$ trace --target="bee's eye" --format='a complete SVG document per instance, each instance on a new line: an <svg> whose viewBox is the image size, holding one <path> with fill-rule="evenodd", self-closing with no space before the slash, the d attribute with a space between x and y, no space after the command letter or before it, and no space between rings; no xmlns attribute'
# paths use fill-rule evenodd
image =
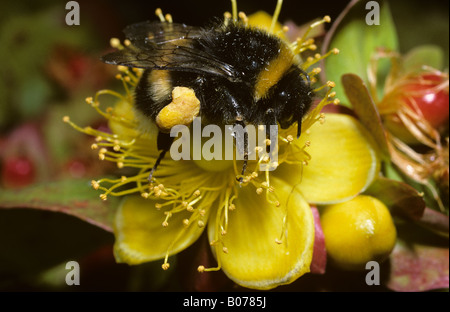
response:
<svg viewBox="0 0 450 312"><path fill-rule="evenodd" d="M279 91L278 98L284 100L289 100L290 96L289 93L284 90L280 92Z"/></svg>

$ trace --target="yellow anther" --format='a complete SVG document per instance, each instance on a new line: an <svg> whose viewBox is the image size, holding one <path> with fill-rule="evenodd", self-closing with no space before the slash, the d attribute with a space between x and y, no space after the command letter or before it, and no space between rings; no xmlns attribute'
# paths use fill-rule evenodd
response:
<svg viewBox="0 0 450 312"><path fill-rule="evenodd" d="M163 221L162 224L163 227L167 227L169 225L167 221Z"/></svg>
<svg viewBox="0 0 450 312"><path fill-rule="evenodd" d="M70 117L68 116L64 116L63 119L63 121L67 123L70 122Z"/></svg>
<svg viewBox="0 0 450 312"><path fill-rule="evenodd" d="M200 190L197 190L192 194L196 197L200 196L201 192L200 194Z"/></svg>
<svg viewBox="0 0 450 312"><path fill-rule="evenodd" d="M239 18L243 21L244 25L247 25L248 23L248 19L245 13L243 12L239 12L238 17L239 15Z"/></svg>
<svg viewBox="0 0 450 312"><path fill-rule="evenodd" d="M291 135L289 135L285 138L289 141L287 142L293 142L294 141L294 137Z"/></svg>
<svg viewBox="0 0 450 312"><path fill-rule="evenodd" d="M223 247L222 250L225 254L228 254L228 250L227 247Z"/></svg>
<svg viewBox="0 0 450 312"><path fill-rule="evenodd" d="M281 240L277 238L276 237L275 242L278 244L282 244L282 240Z"/></svg>
<svg viewBox="0 0 450 312"><path fill-rule="evenodd" d="M315 75L320 73L321 72L321 68L317 67L313 68L313 70L311 71L311 75Z"/></svg>
<svg viewBox="0 0 450 312"><path fill-rule="evenodd" d="M203 273L205 271L205 267L203 265L199 265L201 266L198 266L197 271L201 273Z"/></svg>
<svg viewBox="0 0 450 312"><path fill-rule="evenodd" d="M229 210L232 211L236 209L236 206L234 204L230 204L229 206Z"/></svg>
<svg viewBox="0 0 450 312"><path fill-rule="evenodd" d="M164 270L168 270L170 266L170 264L169 263L165 263L162 265L162 269Z"/></svg>
<svg viewBox="0 0 450 312"><path fill-rule="evenodd" d="M92 187L96 190L98 189L100 185L97 181L93 180L91 182Z"/></svg>
<svg viewBox="0 0 450 312"><path fill-rule="evenodd" d="M334 48L333 50L332 48L332 53L336 55L340 53L340 50L338 48Z"/></svg>
<svg viewBox="0 0 450 312"><path fill-rule="evenodd" d="M149 197L149 193L145 192L143 192L142 194L141 192L141 196L146 199Z"/></svg>
<svg viewBox="0 0 450 312"><path fill-rule="evenodd" d="M259 187L261 188L257 188L256 191L256 193L259 195L263 193L263 188Z"/></svg>
<svg viewBox="0 0 450 312"><path fill-rule="evenodd" d="M95 143L94 142L91 146L91 149L94 150L98 148L98 145Z"/></svg>
<svg viewBox="0 0 450 312"><path fill-rule="evenodd" d="M200 219L197 223L198 227L203 228L205 225L205 223L201 220Z"/></svg>
<svg viewBox="0 0 450 312"><path fill-rule="evenodd" d="M204 209L200 209L199 211L199 215L203 217L204 215L205 217L206 211L205 209Z"/></svg>
<svg viewBox="0 0 450 312"><path fill-rule="evenodd" d="M108 200L107 199L107 195L105 194L100 194L99 197L104 201Z"/></svg>
<svg viewBox="0 0 450 312"><path fill-rule="evenodd" d="M336 86L335 82L331 81L327 81L326 85L331 88L334 88Z"/></svg>
<svg viewBox="0 0 450 312"><path fill-rule="evenodd" d="M188 226L189 224L189 219L183 219L183 221L182 221L184 226Z"/></svg>
<svg viewBox="0 0 450 312"><path fill-rule="evenodd" d="M125 66L120 65L116 67L118 68L117 69L121 72L125 72L125 74L128 70L129 69Z"/></svg>
<svg viewBox="0 0 450 312"><path fill-rule="evenodd" d="M162 10L159 8L158 7L155 11L156 16L159 17L159 18L161 22L165 22L165 20Z"/></svg>
<svg viewBox="0 0 450 312"><path fill-rule="evenodd" d="M252 172L251 177L254 179L258 177L258 173L256 172Z"/></svg>
<svg viewBox="0 0 450 312"><path fill-rule="evenodd" d="M161 210L162 206L160 203L156 203L155 206L155 208L159 210L160 208Z"/></svg>
<svg viewBox="0 0 450 312"><path fill-rule="evenodd" d="M131 45L131 41L129 39L125 39L124 41L124 45L128 47L129 46Z"/></svg>
<svg viewBox="0 0 450 312"><path fill-rule="evenodd" d="M118 162L117 165L118 168L120 169L124 167L124 163L122 162Z"/></svg>
<svg viewBox="0 0 450 312"><path fill-rule="evenodd" d="M188 205L186 208L187 211L189 212L193 212L194 210L193 206L192 205Z"/></svg>
<svg viewBox="0 0 450 312"><path fill-rule="evenodd" d="M255 152L260 153L262 153L264 149L262 148L264 147L258 146L256 147L255 148Z"/></svg>
<svg viewBox="0 0 450 312"><path fill-rule="evenodd" d="M120 147L121 149L120 145L114 145L113 148L113 150L117 152L120 151Z"/></svg>
<svg viewBox="0 0 450 312"><path fill-rule="evenodd" d="M114 48L119 48L121 45L120 40L117 38L111 38L110 41L110 46Z"/></svg>
<svg viewBox="0 0 450 312"><path fill-rule="evenodd" d="M323 17L323 21L329 23L331 22L331 20L330 16L327 15Z"/></svg>

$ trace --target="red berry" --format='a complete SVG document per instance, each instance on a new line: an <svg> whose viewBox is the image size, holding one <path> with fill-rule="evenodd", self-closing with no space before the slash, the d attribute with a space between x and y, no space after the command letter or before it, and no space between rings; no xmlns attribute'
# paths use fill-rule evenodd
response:
<svg viewBox="0 0 450 312"><path fill-rule="evenodd" d="M31 184L35 179L35 170L32 162L28 158L24 157L10 157L5 160L3 164L2 177L2 181L5 186L11 188L17 188L25 186Z"/></svg>
<svg viewBox="0 0 450 312"><path fill-rule="evenodd" d="M449 102L448 79L436 74L423 74L425 75L418 76L413 83L404 86L404 93L405 101L411 108L417 112L417 108L423 116L434 128L438 129L446 125L449 117Z"/></svg>

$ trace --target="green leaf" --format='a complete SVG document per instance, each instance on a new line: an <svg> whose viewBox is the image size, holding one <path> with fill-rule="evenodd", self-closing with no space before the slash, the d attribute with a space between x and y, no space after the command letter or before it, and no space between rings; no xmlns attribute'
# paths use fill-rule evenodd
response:
<svg viewBox="0 0 450 312"><path fill-rule="evenodd" d="M66 180L56 182L34 185L26 188L15 190L8 190L0 189L0 208L30 208L65 213L79 218L85 221L111 232L116 209L119 203L119 199L114 197L108 198L108 201L102 201L99 197L99 193L93 190L88 180Z"/></svg>
<svg viewBox="0 0 450 312"><path fill-rule="evenodd" d="M408 72L420 70L424 65L432 67L439 70L443 68L444 60L444 54L443 50L439 47L435 45L421 45L409 51L407 55L405 55L403 62L404 70Z"/></svg>
<svg viewBox="0 0 450 312"><path fill-rule="evenodd" d="M390 155L389 150L382 121L375 104L363 80L358 76L354 74L346 74L342 76L342 85L349 100L353 107L353 109L361 122L368 130L372 135L376 142L380 152L384 160L390 160Z"/></svg>
<svg viewBox="0 0 450 312"><path fill-rule="evenodd" d="M390 210L392 214L397 215L412 220L418 220L422 218L426 206L422 195L412 187L405 183L385 178L380 177L376 179L365 193L366 195L370 195L375 197L382 201Z"/></svg>
<svg viewBox="0 0 450 312"><path fill-rule="evenodd" d="M325 72L328 80L339 82L343 74L349 73L353 73L360 76L367 84L368 80L367 73L371 57L374 56L378 48L382 48L392 50L398 50L398 43L395 26L387 2L378 1L380 4L380 25L367 25L365 20L366 14L370 13L365 8L366 1L360 1L349 12L337 29L329 47L327 48L339 48L340 54L336 57L327 58L325 64ZM345 96L343 87L337 84L335 90L343 105L348 104L348 100ZM386 76L389 69L389 62L385 63L379 64L378 71L382 76Z"/></svg>

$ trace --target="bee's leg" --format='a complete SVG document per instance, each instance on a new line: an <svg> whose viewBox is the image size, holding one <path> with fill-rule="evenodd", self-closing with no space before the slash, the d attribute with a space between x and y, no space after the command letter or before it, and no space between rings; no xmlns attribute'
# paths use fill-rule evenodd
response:
<svg viewBox="0 0 450 312"><path fill-rule="evenodd" d="M150 172L148 179L151 183L152 182L152 178L154 173L162 160L164 157L167 151L169 151L174 139L175 138L171 137L169 133L158 132L157 143L157 149L161 151L153 167Z"/></svg>
<svg viewBox="0 0 450 312"><path fill-rule="evenodd" d="M270 126L274 126L277 127L277 122L275 114L275 111L271 108L270 108L266 110L265 122L266 138L267 140L268 138L269 142L270 143L266 144L266 152L269 153L270 153L271 149L270 150L271 145L270 138L274 136L272 132L271 134L272 127Z"/></svg>
<svg viewBox="0 0 450 312"><path fill-rule="evenodd" d="M244 161L241 173L242 177L244 175L247 167L248 161L249 152L248 149L248 134L246 130L245 129L246 126L244 122L242 121L238 121L234 124L237 125L241 125L244 130L243 134L244 152ZM243 182L243 177L237 178L237 180L238 181L241 183Z"/></svg>
<svg viewBox="0 0 450 312"><path fill-rule="evenodd" d="M297 140L300 137L302 128L302 120L303 112L303 108L301 108L298 119L297 136Z"/></svg>

